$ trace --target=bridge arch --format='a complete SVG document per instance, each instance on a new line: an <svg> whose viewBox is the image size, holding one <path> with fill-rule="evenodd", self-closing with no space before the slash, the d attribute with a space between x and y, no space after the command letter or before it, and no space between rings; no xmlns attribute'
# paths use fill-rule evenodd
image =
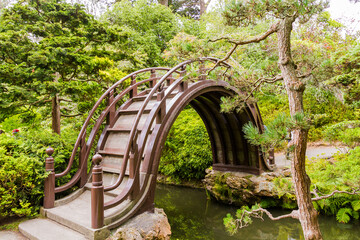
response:
<svg viewBox="0 0 360 240"><path fill-rule="evenodd" d="M154 199L157 173L162 150L171 127L184 107L189 104L196 110L204 122L211 142L213 157L213 168L222 171L236 171L259 174L263 171L272 170L273 156L269 159L264 159L264 155L258 148L251 145L246 141L242 132L242 126L250 121L262 131L264 126L257 105L252 103L246 103L244 109L239 112L222 113L220 108L221 98L235 96L241 93L226 81L230 77L225 74L212 74L213 79L207 75L212 66L218 59L204 58L203 59L186 61L172 68L150 68L137 71L125 77L116 83L103 94L90 112L80 132L67 167L63 172L54 174L56 179L68 175L75 158L79 159L79 169L69 182L52 190L47 188L49 192L59 193L69 189L78 183L82 190L61 202L65 204L83 194L85 190L91 191L92 211L93 227L111 229L120 225L131 217L144 211L154 210ZM89 178L92 172L87 172L88 157L93 150L102 155L102 163L98 165L100 157L96 156L95 182L92 187ZM53 199L47 198L45 193L44 206L53 207ZM221 63L218 67L231 68L227 63ZM119 86L129 85L124 89L118 92ZM104 191L96 187L104 183ZM103 175L103 179L97 178ZM92 123L95 116L96 120Z"/></svg>

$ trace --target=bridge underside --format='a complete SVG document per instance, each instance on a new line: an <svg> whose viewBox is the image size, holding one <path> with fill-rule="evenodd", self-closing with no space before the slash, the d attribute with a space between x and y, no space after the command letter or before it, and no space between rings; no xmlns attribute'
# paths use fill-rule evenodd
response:
<svg viewBox="0 0 360 240"><path fill-rule="evenodd" d="M211 142L213 159L213 169L221 171L240 171L249 172L255 174L259 174L259 154L257 148L249 144L245 138L243 133L242 128L245 123L252 122L251 115L246 107L242 112L235 112L225 113L221 112L220 104L222 97L229 97L223 92L208 92L193 99L190 104L198 113L204 122Z"/></svg>

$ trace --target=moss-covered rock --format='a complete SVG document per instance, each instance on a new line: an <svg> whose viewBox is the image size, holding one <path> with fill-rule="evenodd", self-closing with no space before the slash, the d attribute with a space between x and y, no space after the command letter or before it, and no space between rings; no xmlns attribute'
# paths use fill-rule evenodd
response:
<svg viewBox="0 0 360 240"><path fill-rule="evenodd" d="M292 187L290 169L283 169L275 172L265 172L258 176L248 174L231 172L219 172L212 170L208 170L204 181L205 187L209 196L223 203L230 204L237 206L252 205L256 203L260 203L265 207L279 207L291 209L296 208L296 200L294 191Z"/></svg>

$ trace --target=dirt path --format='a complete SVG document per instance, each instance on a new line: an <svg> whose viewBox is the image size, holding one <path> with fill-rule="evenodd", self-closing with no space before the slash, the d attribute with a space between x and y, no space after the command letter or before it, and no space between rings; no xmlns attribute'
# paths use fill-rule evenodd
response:
<svg viewBox="0 0 360 240"><path fill-rule="evenodd" d="M339 152L342 153L346 152L348 150L346 147L340 146L327 146L322 145L318 146L308 146L307 149L306 155L309 159L314 158L329 158L333 156L334 154ZM275 162L278 167L290 166L291 162L292 161L287 160L284 152L278 152L280 153L275 153Z"/></svg>

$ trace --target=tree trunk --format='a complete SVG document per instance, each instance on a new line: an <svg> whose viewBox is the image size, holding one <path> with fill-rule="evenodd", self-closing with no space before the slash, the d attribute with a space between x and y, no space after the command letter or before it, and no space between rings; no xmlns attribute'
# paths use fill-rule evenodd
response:
<svg viewBox="0 0 360 240"><path fill-rule="evenodd" d="M52 128L53 132L58 134L60 135L61 128L60 127L60 119L61 115L60 110L60 104L58 94L55 94L55 95L52 100ZM60 75L57 71L55 74L54 82L58 82Z"/></svg>
<svg viewBox="0 0 360 240"><path fill-rule="evenodd" d="M159 0L159 3L163 5L168 6L168 0Z"/></svg>
<svg viewBox="0 0 360 240"><path fill-rule="evenodd" d="M200 0L200 16L204 15L202 14L205 13L207 6L205 3L205 0Z"/></svg>
<svg viewBox="0 0 360 240"><path fill-rule="evenodd" d="M59 134L60 136L60 106L59 101L57 93L54 98L52 100L52 128L53 132Z"/></svg>
<svg viewBox="0 0 360 240"><path fill-rule="evenodd" d="M307 138L308 132L307 130L298 128L298 129L293 130L292 139L289 144L294 146L294 149L291 169L296 196L299 209L299 219L303 230L304 236L306 240L318 240L323 239L320 230L318 222L318 213L314 208L312 203L310 191L310 179L306 173L305 168L305 156L307 144ZM279 65L284 81L288 96L291 117L298 113L304 113L303 102L303 93L305 89L305 86L297 76L295 69L296 69L291 56L290 39L292 28L292 24L296 18L287 17L281 21L277 32L279 53Z"/></svg>

